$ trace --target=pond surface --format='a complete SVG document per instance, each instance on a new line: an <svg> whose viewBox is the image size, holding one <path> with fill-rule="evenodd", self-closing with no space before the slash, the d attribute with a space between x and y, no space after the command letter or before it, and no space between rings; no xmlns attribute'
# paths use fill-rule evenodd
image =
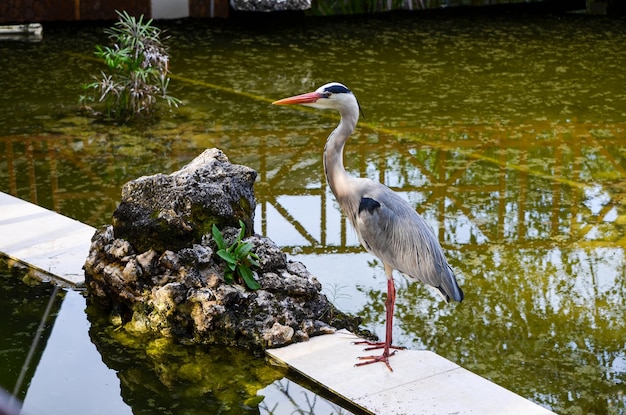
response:
<svg viewBox="0 0 626 415"><path fill-rule="evenodd" d="M626 377L626 135L626 21L619 19L573 15L531 15L483 10L467 12L434 12L346 18L305 18L161 23L169 32L173 75L170 93L186 103L169 114L165 109L158 124L140 127L101 124L75 114L82 85L103 68L92 56L94 44L107 42L101 27L74 25L46 26L43 43L0 43L3 71L0 84L0 189L95 226L109 222L124 183L139 176L177 170L208 147L220 147L232 161L258 170L256 232L269 236L316 275L339 308L361 315L370 329L383 336L385 279L381 264L360 249L355 234L342 217L322 174L321 155L326 137L337 120L334 114L271 106L273 100L309 91L328 81L342 81L355 92L366 115L346 150L346 167L351 173L382 181L410 201L435 230L467 296L464 302L447 306L421 285L409 285L399 276L394 338L400 345L431 350L543 406L564 414L626 414L624 393ZM202 372L213 353L146 340L141 348L122 333L112 333L93 310L86 317L84 299L69 291L58 302L80 316L73 333L91 354L73 374L94 368L109 374L92 383L114 399L128 413L201 413L202 404L231 414L244 407L265 413L283 413L267 399L257 407L256 390L285 381L283 372L239 351L226 351L242 373L254 375L220 390L209 382L234 376L223 368ZM66 413L99 413L78 395L73 410L57 395L49 405L61 405ZM348 413L332 404L311 413ZM10 373L0 373L0 379L18 379ZM46 351L59 340L49 336Z"/></svg>

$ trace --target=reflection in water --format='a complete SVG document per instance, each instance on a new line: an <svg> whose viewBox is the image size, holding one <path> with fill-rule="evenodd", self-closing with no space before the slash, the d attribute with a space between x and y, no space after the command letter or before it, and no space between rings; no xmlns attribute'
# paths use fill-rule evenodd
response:
<svg viewBox="0 0 626 415"><path fill-rule="evenodd" d="M434 228L467 296L463 304L445 307L419 284L399 288L395 338L405 346L428 348L559 413L625 413L623 384L626 379L625 274L626 116L624 28L623 21L572 16L457 15L431 13L416 15L396 14L363 18L294 21L279 25L203 22L171 23L173 95L186 97L186 106L146 129L102 125L71 115L81 88L65 81L98 71L98 64L79 57L90 54L94 43L104 41L99 30L87 28L81 38L61 27L52 27L43 44L27 45L28 53L0 43L0 54L16 61L0 79L0 107L0 188L96 226L109 222L123 183L140 175L177 170L207 147L221 147L232 161L258 170L256 231L269 236L318 276L331 296L368 320L371 328L382 334L384 273L374 259L363 254L324 181L321 160L323 142L336 121L331 115L273 109L267 101L305 91L332 80L343 81L356 93L367 116L346 148L346 168L353 174L382 181L407 198ZM113 362L131 388L142 387L142 369L135 373L127 362ZM148 373L169 379L166 369L176 366L176 358L163 367L147 359ZM235 386L229 393L244 393L228 401L242 403L253 393ZM251 383L263 387L263 375ZM48 80L33 86L31 79ZM137 403L147 412L149 404Z"/></svg>
<svg viewBox="0 0 626 415"><path fill-rule="evenodd" d="M264 360L256 358L244 350L230 347L215 347L183 346L170 339L133 335L110 325L105 313L91 306L86 310L91 323L90 336L108 366L117 371L124 401L133 408L133 414L152 414L160 412L160 408L168 408L172 413L189 414L196 413L235 414L259 413L257 406L262 398L256 395L258 391L282 376L282 371L266 364Z"/></svg>
<svg viewBox="0 0 626 415"><path fill-rule="evenodd" d="M3 364L0 371L0 412L16 415L21 410L28 414L62 413L73 414L134 413L209 414L278 414L283 413L346 414L350 412L284 377L285 369L272 366L242 350L237 348L184 346L165 339L132 336L110 325L105 314L92 307L85 308L86 299L75 291L64 292L57 287L24 277L24 273L16 270L9 272L4 260L0 259L0 287L6 299L0 305L2 311L0 349ZM3 394L5 390L16 395Z"/></svg>
<svg viewBox="0 0 626 415"><path fill-rule="evenodd" d="M24 400L37 365L46 346L54 320L64 296L63 292L56 287L49 284L40 284L17 272L9 273L4 259L0 257L0 289L3 299L0 303L0 313L3 317L0 321L0 354L3 368L0 372L0 387L13 395L18 400L14 403ZM1 408L8 408L3 401ZM32 287L26 287L30 281Z"/></svg>

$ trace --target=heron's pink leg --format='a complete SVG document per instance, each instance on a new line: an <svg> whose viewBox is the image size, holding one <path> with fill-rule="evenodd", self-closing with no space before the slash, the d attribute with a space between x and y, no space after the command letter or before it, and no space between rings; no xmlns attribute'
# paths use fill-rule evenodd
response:
<svg viewBox="0 0 626 415"><path fill-rule="evenodd" d="M393 371L389 363L389 357L396 353L396 350L404 348L392 345L392 335L394 308L395 305L396 293L394 282L391 276L392 269L385 265L385 269L388 275L388 289L387 298L385 302L386 314L386 336L384 342L375 342L365 341L355 342L355 344L367 344L371 346L364 350L384 349L382 355L378 356L367 356L359 357L359 359L364 361L356 364L356 367L378 362L384 362L390 371ZM393 352L389 351L394 348Z"/></svg>

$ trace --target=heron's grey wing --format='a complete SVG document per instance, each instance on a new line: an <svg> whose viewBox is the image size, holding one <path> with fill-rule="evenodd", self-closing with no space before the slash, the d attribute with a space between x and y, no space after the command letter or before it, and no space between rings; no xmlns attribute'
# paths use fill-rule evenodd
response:
<svg viewBox="0 0 626 415"><path fill-rule="evenodd" d="M421 281L439 289L445 298L451 297L457 301L461 300L463 295L449 266L439 243L434 233L420 215L403 199L385 186L375 183L379 185L362 195L356 217L355 226L361 242L366 249L385 263L410 277Z"/></svg>

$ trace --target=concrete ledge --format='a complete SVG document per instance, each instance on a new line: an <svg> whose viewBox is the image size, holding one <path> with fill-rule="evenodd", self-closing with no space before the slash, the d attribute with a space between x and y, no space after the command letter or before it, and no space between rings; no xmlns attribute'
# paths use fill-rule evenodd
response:
<svg viewBox="0 0 626 415"><path fill-rule="evenodd" d="M352 344L360 338L349 332L341 330L334 334L311 338L308 342L294 344L283 348L267 350L268 355L295 370L319 385L362 408L366 412L379 415L410 415L463 414L497 415L548 415L552 412L510 391L487 380L430 351L401 350L390 359L394 372L390 372L384 364L375 364L359 367L354 366L358 357L369 353L363 351L364 346Z"/></svg>
<svg viewBox="0 0 626 415"><path fill-rule="evenodd" d="M50 278L59 280L63 283L75 287L84 285L84 274L82 268L88 253L95 228L59 214L9 195L0 192L0 252L12 259L36 270Z"/></svg>

